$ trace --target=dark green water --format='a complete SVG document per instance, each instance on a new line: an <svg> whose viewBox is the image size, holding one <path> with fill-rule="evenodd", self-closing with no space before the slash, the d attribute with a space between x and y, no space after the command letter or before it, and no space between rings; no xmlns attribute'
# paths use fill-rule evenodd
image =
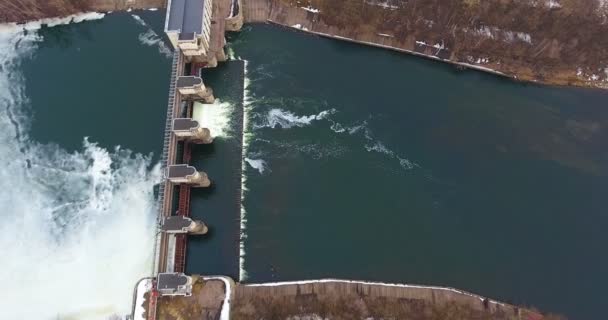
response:
<svg viewBox="0 0 608 320"><path fill-rule="evenodd" d="M219 99L214 107L231 109L226 114L229 120L225 135L215 139L212 145L195 145L192 150L192 164L198 169L207 172L213 185L209 188L191 189L191 213L192 217L205 221L210 227L209 233L202 237L193 237L189 238L186 272L213 275L227 275L235 279L239 279L239 243L240 223L239 219L241 210L242 138L243 65L243 61L231 61L226 63L220 68L203 71L203 76L207 84L213 85L214 95Z"/></svg>
<svg viewBox="0 0 608 320"><path fill-rule="evenodd" d="M269 26L254 26L233 39L236 53L249 62L253 136L247 157L265 160L269 168L262 174L249 167L245 206L248 218L245 267L251 282L335 277L458 287L498 299L561 313L576 319L600 319L604 287L608 285L608 257L606 253L608 218L607 148L608 92L523 85L477 72L460 72L449 66L394 53L285 31Z"/></svg>
<svg viewBox="0 0 608 320"><path fill-rule="evenodd" d="M171 60L158 52L157 47L140 43L137 38L151 28L158 34L163 34L163 15L153 12L136 12L147 20L148 26L141 26L127 13L110 14L102 20L43 29L39 33L44 39L33 53L33 58L22 64L26 93L33 108L30 135L41 143L57 143L69 150L79 149L85 136L105 147L110 148L119 145L144 154L153 152L157 158L162 147L162 137L164 128Z"/></svg>
<svg viewBox="0 0 608 320"><path fill-rule="evenodd" d="M607 157L608 92L524 85L477 72L460 72L449 66L386 51L308 36L268 26L253 26L230 38L236 55L248 60L251 141L246 156L249 160L263 160L268 164L264 173L247 166L245 268L250 282L336 277L457 287L497 299L565 314L572 319L603 319L604 287L608 286L608 256L604 247L608 240ZM79 149L84 135L108 148L120 145L141 153L160 153L166 106L170 61L155 48L138 42L138 36L146 30L126 14L113 14L100 21L45 30L45 40L22 67L33 116L30 133L35 141L56 143L69 150ZM196 147L193 162L207 172L216 185L212 190L193 190L192 214L204 218L212 227L210 237L189 241L188 272L236 274L238 189L238 138L219 139L215 145ZM238 107L242 84L240 64L232 63L206 74L206 81L220 98ZM158 34L162 28L163 13L139 13Z"/></svg>

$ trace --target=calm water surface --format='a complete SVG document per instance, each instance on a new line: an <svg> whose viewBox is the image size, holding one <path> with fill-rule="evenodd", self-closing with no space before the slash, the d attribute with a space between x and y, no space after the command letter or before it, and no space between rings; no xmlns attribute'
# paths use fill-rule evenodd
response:
<svg viewBox="0 0 608 320"><path fill-rule="evenodd" d="M453 67L386 51L308 36L268 26L253 26L232 40L236 54L249 61L252 139L247 158L266 161L263 173L249 167L245 205L248 220L245 265L251 282L331 277L453 286L499 299L565 314L576 319L597 319L603 314L601 297L608 282L608 257L604 246L608 242L607 155L608 93L589 90L541 87L517 83L477 72L457 72Z"/></svg>

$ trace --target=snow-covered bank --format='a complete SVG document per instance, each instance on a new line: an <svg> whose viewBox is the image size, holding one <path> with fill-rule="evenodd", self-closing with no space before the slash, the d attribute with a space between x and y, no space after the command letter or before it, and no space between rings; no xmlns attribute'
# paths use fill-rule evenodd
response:
<svg viewBox="0 0 608 320"><path fill-rule="evenodd" d="M64 17L46 18L38 20L28 22L23 24L11 23L0 24L0 32L8 30L12 31L33 30L38 30L44 26L51 27L59 25L64 25L74 23L80 23L86 21L98 20L104 18L106 14L98 12L88 12L84 13L74 14Z"/></svg>
<svg viewBox="0 0 608 320"><path fill-rule="evenodd" d="M230 320L230 307L233 291L232 293L233 287L232 288L233 282L229 278L221 276L211 276L209 277L203 277L203 280L219 280L223 282L226 288L225 295L221 310L220 316L220 320Z"/></svg>
<svg viewBox="0 0 608 320"><path fill-rule="evenodd" d="M388 287L410 288L435 290L444 291L448 291L476 298L482 301L486 298L475 294L453 288L449 287L430 286L416 285L402 284L378 282L362 281L353 280L333 279L328 278L328 279L311 280L291 281L253 284L244 284L245 286L254 287L271 287L291 285L300 285L318 283L344 283L357 284L374 285ZM506 306L506 304L492 300L491 302L502 306Z"/></svg>

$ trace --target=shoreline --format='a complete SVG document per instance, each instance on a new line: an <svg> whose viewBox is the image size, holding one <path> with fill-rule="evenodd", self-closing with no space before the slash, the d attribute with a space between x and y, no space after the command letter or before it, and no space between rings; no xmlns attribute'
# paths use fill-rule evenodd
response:
<svg viewBox="0 0 608 320"><path fill-rule="evenodd" d="M535 76L529 66L505 63L500 64L501 56L495 57L488 53L493 62L463 61L448 50L436 50L431 46L421 41L414 41L410 35L407 39L399 40L392 35L383 33L377 30L372 33L360 33L337 28L324 22L322 12L312 10L307 8L288 5L279 0L243 0L243 12L245 23L267 23L317 36L385 49L450 64L458 68L470 69L495 75L525 84L534 84L544 86L608 90L608 66L606 66L606 79L593 80L586 72L582 76L575 72L564 73L561 69L554 72L548 71L547 76ZM38 29L43 25L52 26L95 19L78 20L78 17L89 14L97 14L102 16L114 12L120 11L129 12L133 10L155 10L164 9L166 5L166 0L134 0L127 3L121 0L102 0L86 5L78 10L72 7L60 8L54 8L47 13L41 13L26 19L8 19L0 15L0 29L21 28L27 30ZM532 65L544 67L543 61L532 61ZM38 0L25 0L36 4ZM434 51L435 55L429 54L429 50Z"/></svg>
<svg viewBox="0 0 608 320"><path fill-rule="evenodd" d="M131 0L127 1L121 0L88 0L80 1L64 0L48 3L42 0L19 0L17 4L7 3L15 0L9 0L4 4L0 4L0 26L5 25L21 25L38 22L43 20L64 19L71 16L79 16L83 14L94 12L102 14L106 14L117 11L146 10L157 10L166 6L166 0Z"/></svg>
<svg viewBox="0 0 608 320"><path fill-rule="evenodd" d="M548 88L566 88L584 90L603 91L608 90L608 83L604 86L582 85L574 85L550 83L533 80L520 79L515 76L503 73L497 70L473 64L445 59L435 56L429 55L406 49L384 45L377 43L363 41L336 35L328 34L285 25L269 19L265 22L250 22L246 24L269 24L286 30L292 32L300 32L304 34L328 39L346 42L366 47L369 47L396 52L397 53L424 59L433 62L441 63L459 69L479 72L496 76L501 78L507 80L524 85L529 85Z"/></svg>
<svg viewBox="0 0 608 320"><path fill-rule="evenodd" d="M518 57L508 53L509 49L491 50L477 49L474 44L470 49L468 43L475 39L484 44L487 40L474 38L456 39L463 42L445 46L422 40L438 36L446 36L436 31L431 32L415 29L424 35L419 36L416 31L401 37L383 32L381 28L368 25L362 26L356 25L351 28L345 28L332 24L331 17L324 14L322 10L314 9L287 4L285 0L247 0L244 4L244 13L245 23L268 23L290 29L322 37L390 50L432 60L451 64L459 68L472 69L496 75L526 84L535 84L545 86L598 89L603 90L608 90L608 66L603 70L590 75L585 69L574 69L566 62L556 65L545 57L533 57L528 59L524 56ZM467 50L478 50L477 55L466 55ZM352 22L354 17L342 17ZM584 52L593 48L579 48ZM325 3L325 0L318 0L319 3ZM380 10L372 8L371 11Z"/></svg>

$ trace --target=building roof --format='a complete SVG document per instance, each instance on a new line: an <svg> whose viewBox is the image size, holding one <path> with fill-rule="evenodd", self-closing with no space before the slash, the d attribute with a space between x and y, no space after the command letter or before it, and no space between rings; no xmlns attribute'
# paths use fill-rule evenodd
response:
<svg viewBox="0 0 608 320"><path fill-rule="evenodd" d="M179 76L177 80L177 87L180 88L193 87L193 86L202 84L202 78L194 76Z"/></svg>
<svg viewBox="0 0 608 320"><path fill-rule="evenodd" d="M199 127L199 122L190 118L175 118L173 121L173 130L176 131L188 131L192 129L195 129Z"/></svg>
<svg viewBox="0 0 608 320"><path fill-rule="evenodd" d="M204 5L206 0L170 0L169 7L167 11L166 32L178 32L185 35L197 33L198 35L202 34L203 18Z"/></svg>
<svg viewBox="0 0 608 320"><path fill-rule="evenodd" d="M164 218L161 226L161 230L167 232L186 232L188 227L193 223L192 219L182 216L170 216Z"/></svg>
<svg viewBox="0 0 608 320"><path fill-rule="evenodd" d="M162 294L179 295L189 295L191 292L190 277L185 275L182 273L159 273L157 276L157 287L158 291Z"/></svg>
<svg viewBox="0 0 608 320"><path fill-rule="evenodd" d="M186 165L187 164L183 164L181 165L172 165L168 166L168 178L181 178L193 175L196 173L196 169L194 167Z"/></svg>

